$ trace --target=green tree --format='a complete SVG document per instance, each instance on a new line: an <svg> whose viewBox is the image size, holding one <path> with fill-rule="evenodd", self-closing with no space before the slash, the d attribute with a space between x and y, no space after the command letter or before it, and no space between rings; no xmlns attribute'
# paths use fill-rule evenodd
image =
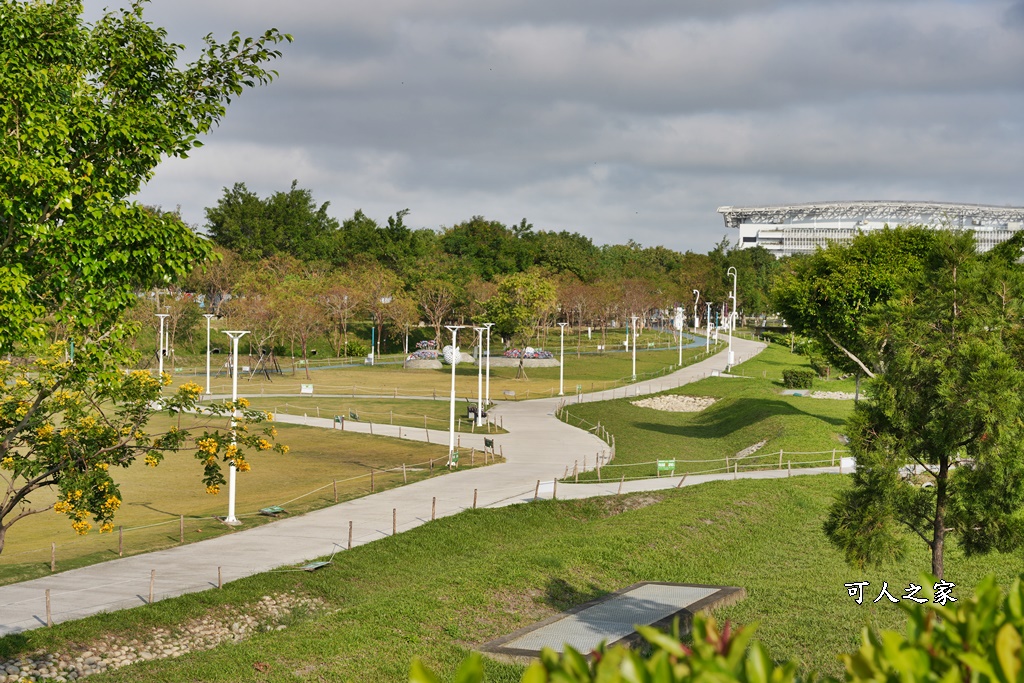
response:
<svg viewBox="0 0 1024 683"><path fill-rule="evenodd" d="M849 423L850 448L857 462L852 487L839 495L824 526L828 537L853 563L878 562L903 555L906 542L905 528L925 542L931 550L931 573L942 578L946 535L953 531L967 554L1015 550L1024 540L1024 323L1024 269L1019 264L1021 237L987 255L978 255L970 233L935 232L932 250L921 258L921 270L896 294L860 320L859 336L877 352L878 366L884 370L870 382L872 401L859 403Z"/></svg>
<svg viewBox="0 0 1024 683"><path fill-rule="evenodd" d="M937 231L922 228L895 228L861 235L847 245L833 243L828 248L789 262L790 269L779 277L772 294L775 306L795 332L815 339L830 363L839 368L873 377L878 370L879 346L865 332L863 322L874 306L884 303L897 294L922 268L922 258L933 247Z"/></svg>
<svg viewBox="0 0 1024 683"><path fill-rule="evenodd" d="M57 486L61 509L82 532L91 514L106 530L120 500L108 470L144 456L155 465L164 452L194 447L211 491L222 483L221 462L244 463L241 450L215 434L145 434L150 406L166 379L124 373L121 368L135 360L126 341L133 330L119 320L138 292L182 277L211 254L210 246L172 214L150 210L131 200L164 157L184 157L225 114L227 104L245 88L272 79L264 64L280 54L273 46L288 37L272 30L255 39L236 35L223 44L210 37L197 61L179 66L180 46L168 42L164 31L145 22L141 0L88 26L82 19L82 3L71 0L44 2L0 1L0 259L0 353L8 358L0 368L0 463L7 486L0 500L0 550L8 529L20 519L48 508L32 508L29 497L41 487ZM164 399L166 407L180 411L193 405L199 390L194 385ZM41 344L47 332L56 330L57 344Z"/></svg>
<svg viewBox="0 0 1024 683"><path fill-rule="evenodd" d="M494 329L505 339L517 344L527 339L542 317L553 311L557 300L556 286L548 280L529 273L516 273L506 277L499 282L497 290L484 304L486 319L495 324Z"/></svg>

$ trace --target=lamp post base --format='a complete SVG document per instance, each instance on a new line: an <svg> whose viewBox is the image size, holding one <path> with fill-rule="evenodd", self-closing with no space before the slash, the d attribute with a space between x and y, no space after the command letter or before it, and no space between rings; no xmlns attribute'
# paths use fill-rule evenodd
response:
<svg viewBox="0 0 1024 683"><path fill-rule="evenodd" d="M734 352L730 350L728 353L728 364L731 368L735 363L735 359Z"/></svg>
<svg viewBox="0 0 1024 683"><path fill-rule="evenodd" d="M236 518L219 517L218 519L224 524L230 526L241 526L242 522Z"/></svg>

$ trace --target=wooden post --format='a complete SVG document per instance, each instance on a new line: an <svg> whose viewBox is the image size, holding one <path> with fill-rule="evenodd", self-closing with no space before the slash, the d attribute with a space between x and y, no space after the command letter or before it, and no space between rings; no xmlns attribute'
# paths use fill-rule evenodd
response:
<svg viewBox="0 0 1024 683"><path fill-rule="evenodd" d="M434 469L434 460L432 459L431 458L430 463L429 470L431 475Z"/></svg>
<svg viewBox="0 0 1024 683"><path fill-rule="evenodd" d="M557 479L556 479L554 480L553 481L553 493L552 500L556 500L557 498Z"/></svg>
<svg viewBox="0 0 1024 683"><path fill-rule="evenodd" d="M179 542L184 544L184 516L179 514Z"/></svg>
<svg viewBox="0 0 1024 683"><path fill-rule="evenodd" d="M370 435L373 435L373 423L371 419L369 422L369 431Z"/></svg>
<svg viewBox="0 0 1024 683"><path fill-rule="evenodd" d="M428 430L425 426L426 440L428 444L430 444L429 429Z"/></svg>
<svg viewBox="0 0 1024 683"><path fill-rule="evenodd" d="M478 489L474 488L473 501L473 509L475 510L477 507Z"/></svg>
<svg viewBox="0 0 1024 683"><path fill-rule="evenodd" d="M348 544L347 549L350 550L352 549L353 535L353 521L349 520L348 539Z"/></svg>
<svg viewBox="0 0 1024 683"><path fill-rule="evenodd" d="M389 412L389 414L390 424L393 425L393 410L392 408Z"/></svg>
<svg viewBox="0 0 1024 683"><path fill-rule="evenodd" d="M52 620L51 607L51 593L50 589L46 589L45 591L46 625L47 627L51 627L53 624Z"/></svg>
<svg viewBox="0 0 1024 683"><path fill-rule="evenodd" d="M335 478L333 481L333 488L334 502L337 503L338 501L337 481Z"/></svg>
<svg viewBox="0 0 1024 683"><path fill-rule="evenodd" d="M457 435L457 441L456 446L457 444L457 448L461 448L461 434Z"/></svg>
<svg viewBox="0 0 1024 683"><path fill-rule="evenodd" d="M457 427L457 431L461 432L461 422L462 420L460 416L458 419Z"/></svg>
<svg viewBox="0 0 1024 683"><path fill-rule="evenodd" d="M404 462L402 466L403 476L403 483L407 483L407 474L406 465Z"/></svg>
<svg viewBox="0 0 1024 683"><path fill-rule="evenodd" d="M393 508L393 536L398 534L397 533L397 508Z"/></svg>
<svg viewBox="0 0 1024 683"><path fill-rule="evenodd" d="M503 453L503 445L499 445L499 453L502 458L504 458Z"/></svg>
<svg viewBox="0 0 1024 683"><path fill-rule="evenodd" d="M123 536L124 532L123 525L119 525L118 553L119 557L123 557Z"/></svg>
<svg viewBox="0 0 1024 683"><path fill-rule="evenodd" d="M436 518L436 496L432 497L431 520L433 522Z"/></svg>
<svg viewBox="0 0 1024 683"><path fill-rule="evenodd" d="M579 472L578 467L578 461L575 461L574 466L574 483L578 483L578 476Z"/></svg>
<svg viewBox="0 0 1024 683"><path fill-rule="evenodd" d="M539 497L539 488L541 481L542 480L538 479L536 484L535 489L534 501L537 501Z"/></svg>
<svg viewBox="0 0 1024 683"><path fill-rule="evenodd" d="M51 546L51 572L55 572L56 568L56 543L52 541Z"/></svg>
<svg viewBox="0 0 1024 683"><path fill-rule="evenodd" d="M154 594L155 580L156 570L152 568L151 573L149 591L149 604L152 604L154 601Z"/></svg>
<svg viewBox="0 0 1024 683"><path fill-rule="evenodd" d="M599 483L603 482L602 481L601 470L600 462L599 462L596 468L597 478Z"/></svg>
<svg viewBox="0 0 1024 683"><path fill-rule="evenodd" d="M792 460L788 461L788 472L787 476L790 477L792 474L792 465L791 461Z"/></svg>
<svg viewBox="0 0 1024 683"><path fill-rule="evenodd" d="M218 589L222 589L223 585L222 576L222 567L218 566L217 570L218 576Z"/></svg>
<svg viewBox="0 0 1024 683"><path fill-rule="evenodd" d="M375 489L374 476L374 471L372 468L371 470L370 485L371 493L373 493Z"/></svg>
<svg viewBox="0 0 1024 683"><path fill-rule="evenodd" d="M623 474L619 485L618 492L616 493L620 494L622 493L622 489L625 477L625 475Z"/></svg>
<svg viewBox="0 0 1024 683"><path fill-rule="evenodd" d="M503 416L499 416L500 426L503 430Z"/></svg>
<svg viewBox="0 0 1024 683"><path fill-rule="evenodd" d="M784 450L780 449L779 456L779 469L783 468L782 467L783 451Z"/></svg>
<svg viewBox="0 0 1024 683"><path fill-rule="evenodd" d="M674 488L680 488L685 480L686 476L684 473L680 479L680 480L676 487Z"/></svg>
<svg viewBox="0 0 1024 683"><path fill-rule="evenodd" d="M835 466L835 462L836 450L834 447L832 450L832 466Z"/></svg>
<svg viewBox="0 0 1024 683"><path fill-rule="evenodd" d="M734 461L734 480L738 478L738 461Z"/></svg>
<svg viewBox="0 0 1024 683"><path fill-rule="evenodd" d="M471 448L471 466L475 466L475 448Z"/></svg>

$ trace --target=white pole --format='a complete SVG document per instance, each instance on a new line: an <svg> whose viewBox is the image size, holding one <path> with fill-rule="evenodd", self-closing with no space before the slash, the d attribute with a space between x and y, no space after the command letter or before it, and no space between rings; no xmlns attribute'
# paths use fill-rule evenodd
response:
<svg viewBox="0 0 1024 683"><path fill-rule="evenodd" d="M678 333L679 340L678 349L678 362L677 367L681 367L682 363L682 351L683 347L682 342L682 331L683 327L682 314L683 309L680 306L680 323Z"/></svg>
<svg viewBox="0 0 1024 683"><path fill-rule="evenodd" d="M706 353L709 353L710 346L711 330L711 315L710 317L711 303L706 301L706 321L707 325L706 346Z"/></svg>
<svg viewBox="0 0 1024 683"><path fill-rule="evenodd" d="M483 324L487 331L487 353L485 377L485 397L486 405L490 405L489 379L490 371L490 331L494 323L485 323Z"/></svg>
<svg viewBox="0 0 1024 683"><path fill-rule="evenodd" d="M466 326L446 326L452 333L452 370L451 375L450 408L449 443L449 468L451 464L451 459L455 449L455 369L459 356L459 351L456 345L457 335L457 331Z"/></svg>
<svg viewBox="0 0 1024 683"><path fill-rule="evenodd" d="M474 327L474 331L478 333L478 347L477 358L478 372L477 395L477 412L475 424L479 427L483 425L483 420L482 416L483 412L482 374L483 364L482 360L483 346L483 334L486 328L480 327Z"/></svg>
<svg viewBox="0 0 1024 683"><path fill-rule="evenodd" d="M232 414L231 419L232 445L236 445L236 420L237 412L235 408L238 398L237 394L238 370L238 343L240 338L249 332L247 331L224 331L232 339ZM236 487L236 468L233 462L229 465L228 515L223 522L230 525L236 525L240 524L235 515Z"/></svg>
<svg viewBox="0 0 1024 683"><path fill-rule="evenodd" d="M162 379L165 347L164 326L164 319L170 314L156 314L160 321L159 339L158 362L158 374Z"/></svg>
<svg viewBox="0 0 1024 683"><path fill-rule="evenodd" d="M560 367L559 390L559 396L564 396L564 333L565 327L569 323L561 322L558 323L561 332L560 343Z"/></svg>
<svg viewBox="0 0 1024 683"><path fill-rule="evenodd" d="M736 298L736 291L737 271L735 267L728 267L727 274L733 278L733 291L730 297L732 300L732 305L730 310L729 323L729 339L728 362L729 367L733 366L735 362L735 358L732 345L733 331L733 327L735 318Z"/></svg>
<svg viewBox="0 0 1024 683"><path fill-rule="evenodd" d="M697 334L699 325L698 304L699 304L700 294L699 290L695 289L694 288L693 292L695 296L694 311L694 316L693 333Z"/></svg>
<svg viewBox="0 0 1024 683"><path fill-rule="evenodd" d="M637 316L632 316L632 334L633 338L632 353L632 380L636 382L636 359L637 337L636 324Z"/></svg>
<svg viewBox="0 0 1024 683"><path fill-rule="evenodd" d="M210 330L211 319L216 316L213 314L203 314L207 321L206 369L206 394L208 397L211 393L210 377L211 375L211 359Z"/></svg>

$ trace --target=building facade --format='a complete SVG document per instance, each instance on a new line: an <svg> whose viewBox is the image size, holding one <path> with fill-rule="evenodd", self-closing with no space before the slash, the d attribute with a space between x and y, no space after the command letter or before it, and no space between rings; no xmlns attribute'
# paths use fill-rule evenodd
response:
<svg viewBox="0 0 1024 683"><path fill-rule="evenodd" d="M1024 227L1024 207L1007 207L934 202L858 201L854 202L830 202L758 207L719 207L718 212L722 214L727 227L739 229L739 248L761 246L777 256L814 252L819 247L825 247L830 241L847 242L859 233L900 225L922 225L936 229L974 230L980 251L988 251Z"/></svg>

